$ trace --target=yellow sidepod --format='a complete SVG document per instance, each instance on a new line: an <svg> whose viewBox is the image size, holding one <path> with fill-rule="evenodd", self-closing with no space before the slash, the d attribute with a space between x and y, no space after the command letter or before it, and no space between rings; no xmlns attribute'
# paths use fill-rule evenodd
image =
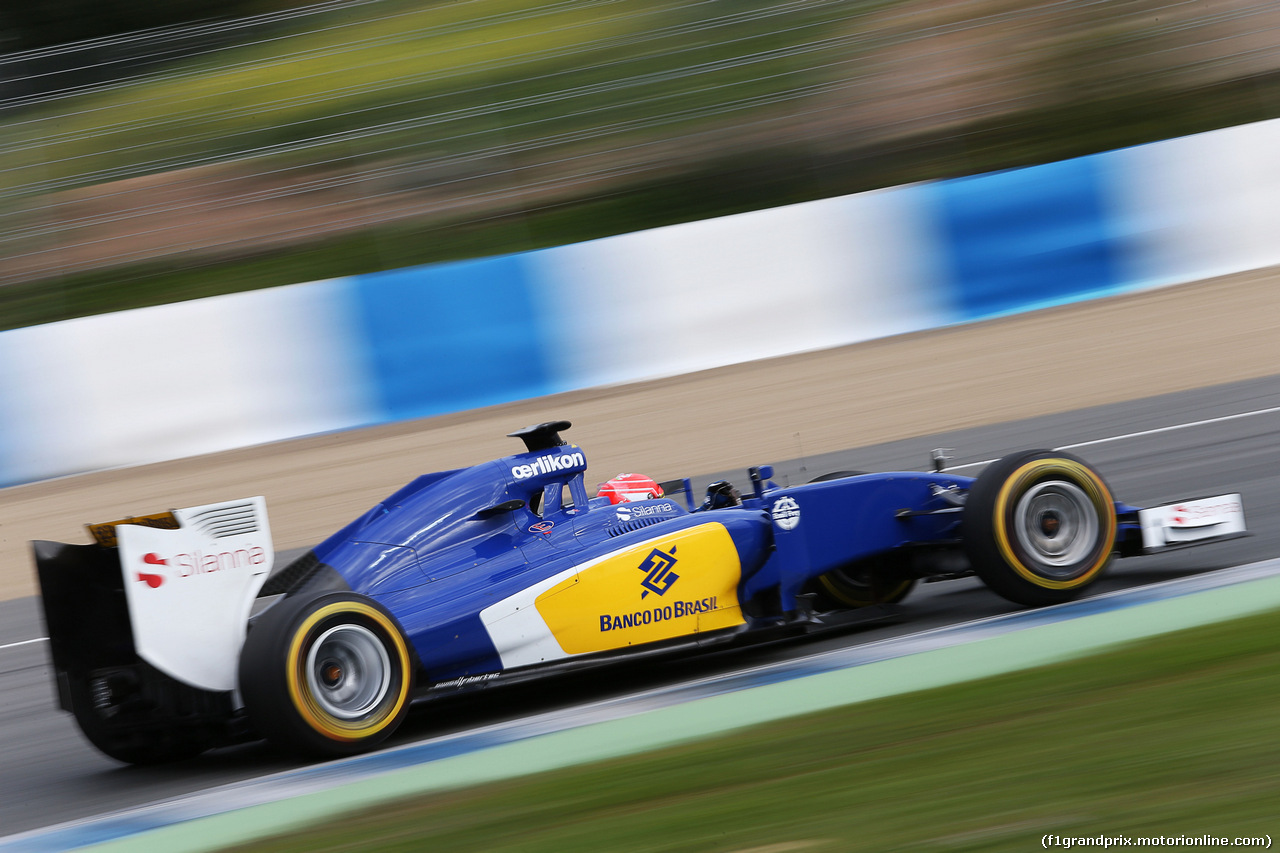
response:
<svg viewBox="0 0 1280 853"><path fill-rule="evenodd" d="M535 605L558 643L568 655L598 652L736 626L744 623L737 595L741 572L740 557L729 533L721 523L708 523L634 545L582 566L576 575L540 594Z"/></svg>

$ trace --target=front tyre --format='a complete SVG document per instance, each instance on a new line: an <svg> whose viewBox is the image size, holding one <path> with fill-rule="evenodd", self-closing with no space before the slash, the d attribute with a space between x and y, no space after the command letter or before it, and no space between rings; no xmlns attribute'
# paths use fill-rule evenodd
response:
<svg viewBox="0 0 1280 853"><path fill-rule="evenodd" d="M413 687L414 659L399 627L385 609L365 597L347 592L287 598L262 613L251 627L241 655L239 673L241 690L250 721L258 732L275 745L296 752L320 756L341 756L366 751L393 734L407 712Z"/></svg>
<svg viewBox="0 0 1280 853"><path fill-rule="evenodd" d="M819 576L813 586L813 592L817 593L819 606L823 609L861 608L881 604L895 604L903 601L916 585L917 578L894 570L894 565L888 556L859 561L854 564L831 570Z"/></svg>
<svg viewBox="0 0 1280 853"><path fill-rule="evenodd" d="M1035 607L1069 601L1101 576L1114 552L1117 522L1111 492L1100 475L1086 463L1070 454L1041 450L1008 455L984 470L970 490L964 509L964 546L974 571L995 592L1016 603Z"/></svg>

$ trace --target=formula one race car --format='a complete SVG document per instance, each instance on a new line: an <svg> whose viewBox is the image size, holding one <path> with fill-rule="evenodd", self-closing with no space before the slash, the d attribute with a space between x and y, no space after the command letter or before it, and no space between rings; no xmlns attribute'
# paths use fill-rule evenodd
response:
<svg viewBox="0 0 1280 853"><path fill-rule="evenodd" d="M61 704L102 752L129 763L182 759L211 747L259 737L294 751L333 756L368 750L395 730L415 697L508 680L646 651L673 651L847 625L857 615L901 601L920 578L977 574L993 591L1032 607L1066 601L1098 579L1114 555L1129 556L1244 535L1241 496L1227 495L1144 509L1115 502L1102 476L1076 457L1053 451L1018 452L990 465L976 480L942 471L869 474L838 472L801 486L779 487L769 466L750 469L748 494L717 484L700 507L684 479L684 504L666 495L619 503L586 493L584 451L558 436L571 425L561 420L516 431L527 451L477 466L422 475L283 569L271 575L274 555L264 502L258 497L91 526L93 545L33 542Z"/></svg>

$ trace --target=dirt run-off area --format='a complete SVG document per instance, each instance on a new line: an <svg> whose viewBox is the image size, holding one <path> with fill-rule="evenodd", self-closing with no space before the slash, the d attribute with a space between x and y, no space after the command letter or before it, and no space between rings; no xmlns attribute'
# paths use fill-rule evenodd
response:
<svg viewBox="0 0 1280 853"><path fill-rule="evenodd" d="M622 471L641 471L662 480L796 457L797 432L808 455L930 433L966 428L1274 374L1280 370L1280 268L1274 268L998 319L617 387L586 390L439 417L289 441L164 463L81 475L0 490L0 600L34 595L36 588L28 540L89 541L83 524L254 495L266 495L277 549L312 545L418 474L478 463L520 449L505 433L528 424L564 418L575 424L569 438L587 449L594 484Z"/></svg>

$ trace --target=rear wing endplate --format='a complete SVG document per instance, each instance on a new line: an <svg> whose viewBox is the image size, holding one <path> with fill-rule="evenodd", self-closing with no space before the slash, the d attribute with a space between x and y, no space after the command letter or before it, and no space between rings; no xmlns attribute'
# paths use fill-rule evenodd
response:
<svg viewBox="0 0 1280 853"><path fill-rule="evenodd" d="M136 652L142 659L182 682L210 691L229 691L236 688L239 654L246 635L246 625L256 596L273 566L274 550L263 496L171 511L177 528L171 529L126 522L113 524L118 542L120 567Z"/></svg>

